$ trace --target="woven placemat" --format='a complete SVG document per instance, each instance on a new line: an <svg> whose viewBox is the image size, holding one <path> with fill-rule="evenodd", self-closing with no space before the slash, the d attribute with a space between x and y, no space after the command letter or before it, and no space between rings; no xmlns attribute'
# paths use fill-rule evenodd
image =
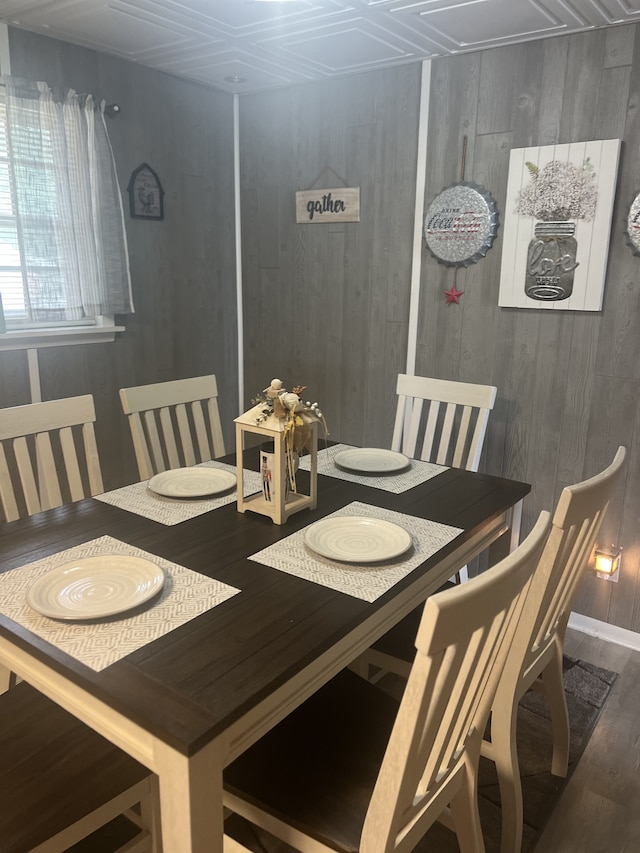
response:
<svg viewBox="0 0 640 853"><path fill-rule="evenodd" d="M372 603L399 581L461 533L461 529L381 508L360 502L354 502L326 517L349 516L363 516L385 520L399 525L411 534L413 544L410 550L394 560L367 565L336 562L318 555L305 544L303 529L252 555L250 559L287 573Z"/></svg>
<svg viewBox="0 0 640 853"><path fill-rule="evenodd" d="M201 499L176 499L157 495L148 488L148 479L95 496L99 500L145 517L165 525L175 525L230 503L236 502L237 497L236 489L214 496ZM250 495L261 490L261 481L259 472L244 470L244 494ZM210 460L198 467L209 467L222 469L236 473L236 466Z"/></svg>
<svg viewBox="0 0 640 853"><path fill-rule="evenodd" d="M99 671L236 595L240 590L108 536L103 536L0 575L0 612L95 671ZM93 622L62 622L40 615L27 604L25 596L28 589L37 579L58 566L90 557L108 555L134 556L149 560L165 572L165 583L160 596L132 613Z"/></svg>
<svg viewBox="0 0 640 853"><path fill-rule="evenodd" d="M318 473L343 480L357 483L397 494L402 493L448 470L446 467L414 459L410 459L410 467L400 472L382 475L375 475L359 474L341 469L336 466L334 460L335 456L342 451L356 449L343 443L318 451ZM306 470L310 469L310 456L304 456L300 461L300 468Z"/></svg>

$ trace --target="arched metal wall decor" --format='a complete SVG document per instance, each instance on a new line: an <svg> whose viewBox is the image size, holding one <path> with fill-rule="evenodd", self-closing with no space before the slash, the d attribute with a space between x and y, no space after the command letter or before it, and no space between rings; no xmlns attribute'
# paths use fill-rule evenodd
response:
<svg viewBox="0 0 640 853"><path fill-rule="evenodd" d="M132 174L127 189L130 201L130 214L132 218L143 219L162 220L164 216L164 206L163 202L164 192L158 174L146 163L142 163Z"/></svg>

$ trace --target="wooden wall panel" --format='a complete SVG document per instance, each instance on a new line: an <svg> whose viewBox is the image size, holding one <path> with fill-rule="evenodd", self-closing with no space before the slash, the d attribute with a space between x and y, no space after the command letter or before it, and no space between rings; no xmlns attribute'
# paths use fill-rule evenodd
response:
<svg viewBox="0 0 640 853"><path fill-rule="evenodd" d="M537 132L538 144L543 145L555 144L559 141L564 97L564 83L567 71L569 47L569 41L565 38L555 38L543 41L542 68L542 75L540 83L540 88L536 95L538 103L538 123Z"/></svg>
<svg viewBox="0 0 640 853"><path fill-rule="evenodd" d="M0 355L0 400L4 406L12 406L21 405L30 402L29 389L29 377L27 359L22 351L8 351Z"/></svg>
<svg viewBox="0 0 640 853"><path fill-rule="evenodd" d="M393 423L395 376L405 368L416 161L420 65L411 66L245 97L241 101L241 153L243 205L243 269L246 403L276 375L289 387L299 382L308 385L308 399L320 402L332 435L348 442L389 445ZM361 219L359 223L295 224L295 190L340 186L342 181L361 190ZM273 200L277 199L279 215L274 215Z"/></svg>
<svg viewBox="0 0 640 853"><path fill-rule="evenodd" d="M229 95L102 54L23 31L9 29L13 75L45 80L52 86L87 91L121 107L120 115L108 123L125 207L133 290L136 314L120 318L127 330L113 343L39 350L43 400L90 392L96 397L98 442L106 489L134 480L137 474L128 428L120 409L118 388L214 372L218 378L221 413L227 444L232 447L232 420L237 413L237 339L234 259L232 101ZM132 170L146 160L158 172L165 191L165 219L161 222L130 219L126 189ZM0 406L30 402L25 353L4 353L0 355ZM16 381L22 386L22 399L16 399Z"/></svg>

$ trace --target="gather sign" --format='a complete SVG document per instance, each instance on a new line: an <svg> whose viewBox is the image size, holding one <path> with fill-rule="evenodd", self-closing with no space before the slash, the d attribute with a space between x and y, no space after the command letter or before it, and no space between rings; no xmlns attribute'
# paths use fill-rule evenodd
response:
<svg viewBox="0 0 640 853"><path fill-rule="evenodd" d="M296 222L310 224L338 222L358 222L360 218L360 188L347 188L341 187L302 191L296 192Z"/></svg>

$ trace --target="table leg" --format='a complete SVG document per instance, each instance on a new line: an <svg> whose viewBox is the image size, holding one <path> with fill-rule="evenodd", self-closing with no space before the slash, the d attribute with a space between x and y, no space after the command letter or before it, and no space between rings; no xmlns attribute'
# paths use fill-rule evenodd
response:
<svg viewBox="0 0 640 853"><path fill-rule="evenodd" d="M211 744L189 758L164 745L160 745L156 753L157 768L159 777L163 853L223 853L222 762L219 747L215 744Z"/></svg>
<svg viewBox="0 0 640 853"><path fill-rule="evenodd" d="M488 566L491 567L511 553L520 543L522 511L523 509L523 501L521 500L513 506L509 512L508 527L504 534L502 535L491 544L488 551Z"/></svg>
<svg viewBox="0 0 640 853"><path fill-rule="evenodd" d="M11 672L8 668L1 664L0 665L0 694L7 691L9 689L11 682Z"/></svg>
<svg viewBox="0 0 640 853"><path fill-rule="evenodd" d="M510 552L513 552L517 548L520 543L522 514L523 510L523 500L521 500L512 507L510 525L511 532L510 547Z"/></svg>

